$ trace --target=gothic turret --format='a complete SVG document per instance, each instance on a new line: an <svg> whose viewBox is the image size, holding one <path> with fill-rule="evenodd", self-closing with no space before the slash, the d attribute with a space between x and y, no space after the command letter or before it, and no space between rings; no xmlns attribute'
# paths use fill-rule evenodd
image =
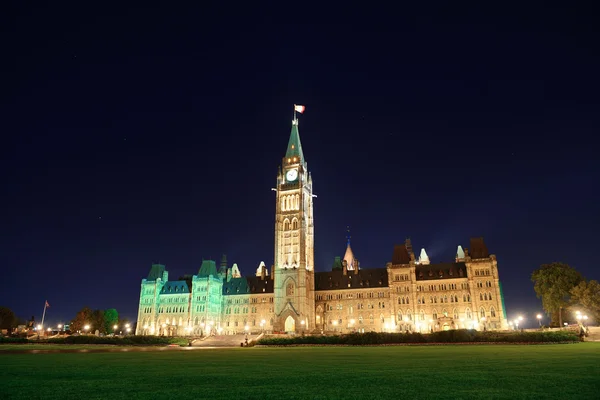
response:
<svg viewBox="0 0 600 400"><path fill-rule="evenodd" d="M268 271L264 262L262 261L261 261L256 271L256 276L259 277L263 276L263 274L267 276L269 275Z"/></svg>
<svg viewBox="0 0 600 400"><path fill-rule="evenodd" d="M418 262L418 264L426 265L430 264L430 261L428 256L425 250L425 248L422 248L420 254Z"/></svg>
<svg viewBox="0 0 600 400"><path fill-rule="evenodd" d="M460 244L457 249L456 256L456 262L463 262L465 259L465 252Z"/></svg>
<svg viewBox="0 0 600 400"><path fill-rule="evenodd" d="M348 227L347 234L347 246L345 254L343 259L346 263L347 267L347 270L353 270L357 267L352 249L351 250L350 240L351 238L349 229Z"/></svg>
<svg viewBox="0 0 600 400"><path fill-rule="evenodd" d="M227 258L225 254L223 254L221 260L218 274L221 278L225 278L227 273Z"/></svg>
<svg viewBox="0 0 600 400"><path fill-rule="evenodd" d="M241 278L241 274L237 264L235 263L234 263L231 269L231 277L234 278Z"/></svg>

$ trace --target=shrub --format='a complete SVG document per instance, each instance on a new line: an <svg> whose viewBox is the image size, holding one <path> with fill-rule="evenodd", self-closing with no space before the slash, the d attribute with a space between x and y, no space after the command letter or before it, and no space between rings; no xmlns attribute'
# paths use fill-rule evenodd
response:
<svg viewBox="0 0 600 400"><path fill-rule="evenodd" d="M441 331L430 334L410 333L384 333L370 332L361 334L357 333L329 336L320 335L316 336L270 337L264 337L256 343L260 345L293 345L298 344L321 345L325 344L332 345L370 345L416 343L462 343L485 342L526 343L541 343L574 342L579 341L577 334L569 331L541 332L497 332L493 331L481 332L474 330L457 330Z"/></svg>
<svg viewBox="0 0 600 400"><path fill-rule="evenodd" d="M0 336L0 344L8 344L13 343L15 344L28 343L28 342L27 338L21 337L8 337Z"/></svg>

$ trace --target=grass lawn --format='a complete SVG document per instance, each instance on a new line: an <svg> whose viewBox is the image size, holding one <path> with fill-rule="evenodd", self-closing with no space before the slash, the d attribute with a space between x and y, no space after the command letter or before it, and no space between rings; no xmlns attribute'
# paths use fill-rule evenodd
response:
<svg viewBox="0 0 600 400"><path fill-rule="evenodd" d="M444 398L451 399L478 398L594 399L600 391L600 342L561 345L474 345L363 347L327 347L203 349L187 351L167 351L65 354L13 354L0 351L2 388L0 397L4 399L179 399L351 399Z"/></svg>

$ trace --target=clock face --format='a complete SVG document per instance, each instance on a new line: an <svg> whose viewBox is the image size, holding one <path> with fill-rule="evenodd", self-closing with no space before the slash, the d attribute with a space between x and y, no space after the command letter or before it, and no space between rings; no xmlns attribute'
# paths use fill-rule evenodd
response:
<svg viewBox="0 0 600 400"><path fill-rule="evenodd" d="M298 173L297 169L292 169L287 172L286 177L288 181L293 181L297 179Z"/></svg>

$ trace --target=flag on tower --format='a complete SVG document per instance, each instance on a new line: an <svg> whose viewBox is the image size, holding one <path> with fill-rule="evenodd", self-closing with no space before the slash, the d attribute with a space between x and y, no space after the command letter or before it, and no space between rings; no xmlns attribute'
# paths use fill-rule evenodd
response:
<svg viewBox="0 0 600 400"><path fill-rule="evenodd" d="M302 114L305 110L305 106L303 105L294 105L294 111L298 112Z"/></svg>
<svg viewBox="0 0 600 400"><path fill-rule="evenodd" d="M46 299L45 306L46 307L48 307L49 309L50 306L47 300Z"/></svg>

